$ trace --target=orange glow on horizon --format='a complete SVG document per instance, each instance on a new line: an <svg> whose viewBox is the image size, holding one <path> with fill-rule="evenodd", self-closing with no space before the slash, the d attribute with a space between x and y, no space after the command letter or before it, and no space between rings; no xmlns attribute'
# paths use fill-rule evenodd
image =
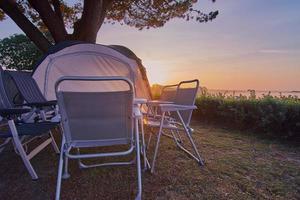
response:
<svg viewBox="0 0 300 200"><path fill-rule="evenodd" d="M130 48L142 61L147 70L148 78L151 84L171 84L184 80L188 80L196 78L200 80L200 85L211 89L234 90L245 90L249 89L260 90L279 90L283 91L300 90L300 49L299 2L293 1L289 2L281 1L273 5L257 0L251 1L218 1L214 4L202 2L199 7L211 10L220 10L220 16L212 22L202 24L175 19L169 22L161 28L150 29L139 31L128 26L110 25L104 25L99 32L98 43L107 44L119 44ZM249 11L249 6L256 8Z"/></svg>

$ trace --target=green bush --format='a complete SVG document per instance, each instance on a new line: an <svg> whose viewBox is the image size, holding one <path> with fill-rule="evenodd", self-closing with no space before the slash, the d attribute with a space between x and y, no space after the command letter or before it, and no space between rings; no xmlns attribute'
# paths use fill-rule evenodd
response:
<svg viewBox="0 0 300 200"><path fill-rule="evenodd" d="M34 44L28 37L22 34L16 34L9 37L0 40L0 63L1 67L4 67L8 69L27 70L32 70L34 65L37 61L42 55L42 53Z"/></svg>
<svg viewBox="0 0 300 200"><path fill-rule="evenodd" d="M198 97L196 101L198 108L195 112L194 119L210 123L216 123L243 130L250 130L258 133L262 133L282 138L295 139L300 140L300 100L295 97L275 97L268 95L261 98L255 98L255 95L249 97L241 96L237 97L221 95L213 95L205 94Z"/></svg>

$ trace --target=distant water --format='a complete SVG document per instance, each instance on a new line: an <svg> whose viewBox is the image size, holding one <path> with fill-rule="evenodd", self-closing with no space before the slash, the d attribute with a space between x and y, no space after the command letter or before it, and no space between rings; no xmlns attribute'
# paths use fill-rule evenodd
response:
<svg viewBox="0 0 300 200"><path fill-rule="evenodd" d="M289 97L287 96L292 96L300 98L300 91L255 91L255 94L257 98L264 97L262 96L270 94L272 96L281 97L279 96L284 96ZM239 96L241 95L249 97L251 92L249 91L251 90L221 90L209 89L208 92L210 94L217 94L221 93L226 95L227 96Z"/></svg>

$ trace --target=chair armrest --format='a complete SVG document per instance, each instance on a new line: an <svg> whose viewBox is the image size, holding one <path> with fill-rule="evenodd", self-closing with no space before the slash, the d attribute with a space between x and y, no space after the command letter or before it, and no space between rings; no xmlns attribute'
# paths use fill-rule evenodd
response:
<svg viewBox="0 0 300 200"><path fill-rule="evenodd" d="M39 102L28 103L17 105L15 106L23 106L36 107L40 108L42 107L46 107L53 106L57 105L57 101L55 100L51 101Z"/></svg>
<svg viewBox="0 0 300 200"><path fill-rule="evenodd" d="M9 109L0 109L0 114L2 117L6 117L12 115L18 115L30 112L31 110L32 109L22 108L11 108Z"/></svg>
<svg viewBox="0 0 300 200"><path fill-rule="evenodd" d="M186 110L190 110L197 109L197 106L193 105L189 106L191 105L187 105L171 104L160 104L159 106L163 112L181 111Z"/></svg>
<svg viewBox="0 0 300 200"><path fill-rule="evenodd" d="M147 104L147 105L152 106L159 106L161 104L172 104L175 102L168 101L154 100L150 100L152 101L148 101Z"/></svg>
<svg viewBox="0 0 300 200"><path fill-rule="evenodd" d="M147 99L139 98L135 98L134 100L134 104L146 104L147 103Z"/></svg>

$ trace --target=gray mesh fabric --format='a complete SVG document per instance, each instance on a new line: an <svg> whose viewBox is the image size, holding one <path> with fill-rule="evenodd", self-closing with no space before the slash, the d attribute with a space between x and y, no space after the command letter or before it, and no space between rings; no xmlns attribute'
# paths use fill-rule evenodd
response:
<svg viewBox="0 0 300 200"><path fill-rule="evenodd" d="M12 78L14 82L18 88L20 92L28 104L29 103L46 102L46 100L40 91L38 86L33 78L32 78L30 73L18 71L9 71L8 73Z"/></svg>
<svg viewBox="0 0 300 200"><path fill-rule="evenodd" d="M7 82L4 70L0 66L0 109L12 108L13 106L12 102L13 96L11 95L10 94L11 98L9 98L7 92L10 91L8 86L9 82Z"/></svg>
<svg viewBox="0 0 300 200"><path fill-rule="evenodd" d="M177 90L176 94L175 103L181 105L194 105L199 85L199 81L198 80L194 80L192 81L184 81L179 84ZM180 113L183 119L186 124L189 124L192 114L192 111L194 110L188 110L186 111L180 111ZM192 82L193 84L194 82L193 86L190 86ZM189 85L189 87L185 87L185 85Z"/></svg>
<svg viewBox="0 0 300 200"><path fill-rule="evenodd" d="M132 136L132 107L133 95L131 91L119 91L117 92L59 92L58 99L59 104L63 106L62 119L66 124L69 131L65 132L67 143L68 143L74 146L94 146L90 144L95 144L95 146L102 146L118 144L128 144Z"/></svg>
<svg viewBox="0 0 300 200"><path fill-rule="evenodd" d="M160 98L161 101L168 101L173 102L175 101L176 93L176 86L178 85L173 85L175 86L167 86L163 88Z"/></svg>

